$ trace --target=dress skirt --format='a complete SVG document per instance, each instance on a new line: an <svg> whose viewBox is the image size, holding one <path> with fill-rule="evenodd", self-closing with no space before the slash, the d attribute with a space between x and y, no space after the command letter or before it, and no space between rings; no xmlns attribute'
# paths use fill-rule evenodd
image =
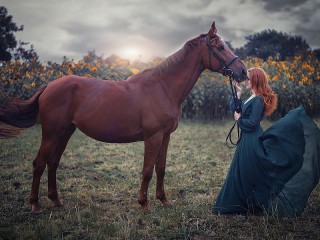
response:
<svg viewBox="0 0 320 240"><path fill-rule="evenodd" d="M311 118L307 115L301 106L289 112L286 116L275 123L265 131L260 127L253 131L248 132L242 131L241 136L241 140L237 147L228 172L227 177L213 208L213 212L222 214L229 213L246 213L264 210L269 214L287 217L292 217L299 216L303 211L306 206L309 196L318 183L320 175L320 130Z"/></svg>

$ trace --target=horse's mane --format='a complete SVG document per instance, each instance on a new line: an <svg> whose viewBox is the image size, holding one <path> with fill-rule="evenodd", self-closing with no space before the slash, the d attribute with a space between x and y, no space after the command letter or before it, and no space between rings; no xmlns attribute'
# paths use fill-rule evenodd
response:
<svg viewBox="0 0 320 240"><path fill-rule="evenodd" d="M181 49L176 52L168 57L158 65L157 66L153 68L154 73L161 75L173 68L177 65L182 62L186 55L187 54L192 51L199 48L199 39L204 37L205 35L206 34L201 34L201 35L197 37L186 42Z"/></svg>

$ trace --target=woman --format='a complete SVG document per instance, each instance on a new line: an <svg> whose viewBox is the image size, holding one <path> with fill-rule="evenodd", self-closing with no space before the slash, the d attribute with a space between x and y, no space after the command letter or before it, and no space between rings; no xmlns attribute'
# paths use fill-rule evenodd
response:
<svg viewBox="0 0 320 240"><path fill-rule="evenodd" d="M241 139L237 147L225 182L218 196L213 212L218 213L246 213L250 212L256 214L265 211L269 214L276 214L280 216L294 217L301 214L312 191L319 181L320 169L320 131L316 124L306 115L302 107L293 110L263 133L260 122L264 116L269 116L276 109L277 101L277 96L269 86L266 74L261 68L250 68L248 72L249 79L246 84L252 95L243 103L241 115L235 112L234 116L241 130ZM240 98L242 89L240 85L236 84L238 98Z"/></svg>

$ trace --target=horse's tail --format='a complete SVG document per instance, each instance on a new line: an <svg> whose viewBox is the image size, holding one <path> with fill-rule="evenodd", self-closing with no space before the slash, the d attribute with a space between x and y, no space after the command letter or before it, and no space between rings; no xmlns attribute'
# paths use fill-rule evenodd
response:
<svg viewBox="0 0 320 240"><path fill-rule="evenodd" d="M45 85L38 90L34 96L29 99L24 101L22 100L10 99L2 95L0 99L1 100L0 105L0 138L6 138L13 137L17 136L20 132L22 128L28 128L32 126L37 122L37 118L39 110L39 106L38 101L40 96L47 86Z"/></svg>

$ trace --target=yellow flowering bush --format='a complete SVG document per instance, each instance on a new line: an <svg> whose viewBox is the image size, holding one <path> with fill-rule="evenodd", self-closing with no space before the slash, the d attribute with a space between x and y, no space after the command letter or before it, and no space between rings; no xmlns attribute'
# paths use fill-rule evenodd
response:
<svg viewBox="0 0 320 240"><path fill-rule="evenodd" d="M273 89L278 95L279 100L278 107L270 119L277 119L282 117L290 110L301 105L303 105L307 112L312 116L320 116L320 84L319 61L311 54L305 58L298 56L289 61L279 61L278 59L270 58L266 61L258 58L248 58L243 60L247 68L256 67L261 67L266 71L270 84ZM183 104L183 116L187 118L200 118L204 120L221 119L232 116L232 114L227 112L228 106L231 99L231 93L229 79L218 74L204 71L199 80ZM244 98L249 96L249 92L245 92Z"/></svg>
<svg viewBox="0 0 320 240"><path fill-rule="evenodd" d="M0 75L0 90L11 97L22 99L27 99L33 95L41 85L49 83L51 81L66 75L75 75L93 78L109 79L114 80L119 80L126 79L133 74L131 67L128 61L122 60L118 57L113 57L114 63L100 58L93 59L91 55L86 55L82 60L77 62L71 61L65 58L61 64L53 62L49 62L45 65L36 61L24 62L17 61L9 62L1 62Z"/></svg>
<svg viewBox="0 0 320 240"><path fill-rule="evenodd" d="M138 73L147 68L153 67L161 62L162 58L156 58L152 61L145 63L138 61L130 62L115 56L111 56L105 60L90 53L77 62L64 58L62 63L48 62L44 64L34 60L27 62L14 61L12 62L1 62L0 75L0 91L12 97L22 99L26 99L32 96L40 86L60 77L71 74L87 77L104 79L119 80L127 79L130 76ZM256 58L248 58L243 60L247 68L254 67L262 67L267 73L271 86L278 95L279 99L279 105L272 117L277 118L281 117L291 109L302 104L308 112L313 116L320 116L320 82L319 61L311 54L305 58L298 56L289 61L281 61L277 59L270 58L266 61ZM231 93L229 83L229 79L219 74L206 70L202 74L199 80L183 104L183 116L187 118L197 118L210 120L215 119L223 119L231 116L228 112L228 107L231 97Z"/></svg>

